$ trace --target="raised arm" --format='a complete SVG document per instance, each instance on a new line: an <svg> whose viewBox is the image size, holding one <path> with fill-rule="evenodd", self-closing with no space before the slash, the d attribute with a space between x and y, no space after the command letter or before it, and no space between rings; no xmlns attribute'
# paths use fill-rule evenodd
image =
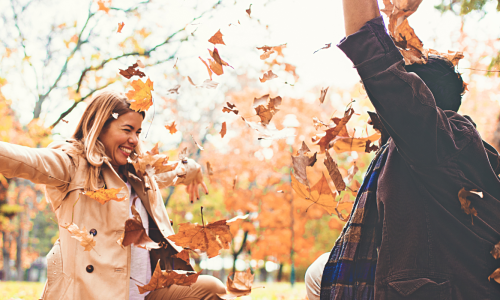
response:
<svg viewBox="0 0 500 300"><path fill-rule="evenodd" d="M423 81L416 74L406 72L402 56L385 29L384 21L378 12L377 2L372 0L344 0L346 31L349 35L339 43L338 47L351 59L359 74L369 97L385 127L394 141L401 154L413 164L420 163L436 164L443 158L450 157L466 145L471 126L468 121L451 124L447 116L441 109L437 108L433 95ZM456 113L453 118L460 117Z"/></svg>
<svg viewBox="0 0 500 300"><path fill-rule="evenodd" d="M12 144L4 142L0 142L0 173L9 178L15 177L22 178L29 180L36 184L42 184L60 187L68 184L71 179L71 173L74 169L73 163L68 155L61 150L42 148L31 148Z"/></svg>

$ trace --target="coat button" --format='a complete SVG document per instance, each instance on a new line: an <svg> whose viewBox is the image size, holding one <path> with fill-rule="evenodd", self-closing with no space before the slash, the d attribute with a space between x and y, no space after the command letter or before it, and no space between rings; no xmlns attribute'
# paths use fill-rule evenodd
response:
<svg viewBox="0 0 500 300"><path fill-rule="evenodd" d="M97 230L96 229L92 229L89 231L89 235L90 234L94 236L98 235L97 234Z"/></svg>
<svg viewBox="0 0 500 300"><path fill-rule="evenodd" d="M94 269L95 268L91 265L89 265L86 267L86 271L89 273L92 273Z"/></svg>

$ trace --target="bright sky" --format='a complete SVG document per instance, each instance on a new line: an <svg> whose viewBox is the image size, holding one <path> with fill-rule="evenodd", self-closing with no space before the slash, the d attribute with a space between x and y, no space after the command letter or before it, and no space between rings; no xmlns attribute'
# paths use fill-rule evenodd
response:
<svg viewBox="0 0 500 300"><path fill-rule="evenodd" d="M178 82L185 96L179 100L186 101L186 105L207 106L210 99L221 104L228 86L237 87L236 75L247 72L247 76L257 82L265 63L258 58L261 53L255 46L287 44L284 61L295 65L300 79L294 86L283 84L285 80L293 83L293 78L284 76L261 85L264 90L274 90L282 96L291 96L314 100L318 95L310 92L315 88L330 86L330 90L349 89L360 79L349 61L334 45L344 37L344 30L341 1L313 0L305 1L291 0L258 1L242 0L214 12L213 18L204 18L187 26L187 32L194 32L195 38L181 47L177 66L182 76L190 76L197 84L208 78L205 68L197 56L208 57L207 48L213 46L206 41L219 29L223 33L226 46L217 45L222 57L235 68L214 79L221 84L216 90L204 90L191 88L186 80L179 82L171 78L164 80L165 69L173 67L173 62L145 70L155 83L155 94L163 95ZM408 19L426 48L432 48L443 52L447 50L459 50L457 42L461 25L461 17L448 13L441 15L434 7L442 0L424 0L417 12ZM204 11L210 3L191 0L169 2L167 10L149 11L146 17L136 23L123 19L123 14L116 12L98 26L102 30L116 30L116 20L125 22L124 35L140 27L153 19L157 26L153 32L160 33L171 27L177 28L186 24L196 15L191 7L198 5L197 10ZM478 12L468 16L464 31L480 41L498 38L500 34L498 23L500 13L496 12L494 0L486 6L489 13L483 18ZM13 84L2 91L14 101L14 107L19 113L23 124L31 120L34 100L29 94L27 86L33 79L25 72L26 79L12 79ZM52 7L48 14L36 12L35 24L42 24L54 18L64 20L64 16L76 16L82 23L86 15L87 4L83 1L69 0ZM47 104L45 117L47 126L71 104L70 100L62 99ZM55 131L60 133L62 139L70 136L84 108L81 104L68 118L69 124L56 127ZM101 37L103 47L116 44L121 40L115 33L108 38ZM122 0L113 4L125 6L141 1ZM0 9L10 10L10 4L5 1L0 4ZM327 43L332 43L332 47L312 54ZM465 69L469 64L466 57L458 66ZM256 26L257 20L269 26L267 31L263 26ZM252 4L251 20L245 11ZM124 68L123 64L115 63L113 70ZM199 119L199 112L193 112L192 121ZM37 49L33 46L29 54L35 56ZM163 119L159 118L155 123L161 126ZM123 84L119 83L114 88L123 89ZM32 32L31 38L36 38L37 32ZM133 63L135 59L131 58L125 63ZM464 69L465 77L467 81L468 71ZM164 119L172 117L166 113ZM46 76L56 76L50 72Z"/></svg>

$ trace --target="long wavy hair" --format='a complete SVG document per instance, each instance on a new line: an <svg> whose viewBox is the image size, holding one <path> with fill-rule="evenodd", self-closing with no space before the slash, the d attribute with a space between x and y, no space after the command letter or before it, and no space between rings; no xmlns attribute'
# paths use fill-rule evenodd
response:
<svg viewBox="0 0 500 300"><path fill-rule="evenodd" d="M100 92L95 95L92 101L88 106L83 114L71 140L77 154L85 156L88 163L88 172L84 187L85 191L92 191L98 189L98 182L102 165L108 158L105 152L105 148L101 141L98 139L101 132L115 120L114 114L121 115L132 111L130 105L126 96L122 93L110 90L106 90ZM131 158L142 154L140 142L135 148L131 154ZM146 113L140 112L144 119Z"/></svg>

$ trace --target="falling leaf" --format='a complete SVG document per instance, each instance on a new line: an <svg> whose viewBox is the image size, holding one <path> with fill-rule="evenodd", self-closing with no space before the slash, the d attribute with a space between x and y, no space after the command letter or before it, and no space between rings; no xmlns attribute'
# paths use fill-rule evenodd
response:
<svg viewBox="0 0 500 300"><path fill-rule="evenodd" d="M69 123L70 122L64 119L61 119L61 121L65 123Z"/></svg>
<svg viewBox="0 0 500 300"><path fill-rule="evenodd" d="M173 121L171 121L165 125L165 127L168 131L169 129L169 133L172 134L176 133L178 131L176 127L175 120Z"/></svg>
<svg viewBox="0 0 500 300"><path fill-rule="evenodd" d="M489 277L488 275L488 280L494 279L497 283L500 283L500 268L496 269Z"/></svg>
<svg viewBox="0 0 500 300"><path fill-rule="evenodd" d="M180 85L175 85L174 88L168 90L168 93L172 94L174 93L179 94L179 91L178 91L180 87Z"/></svg>
<svg viewBox="0 0 500 300"><path fill-rule="evenodd" d="M500 242L496 244L495 245L492 251L490 252L492 256L496 259L500 258Z"/></svg>
<svg viewBox="0 0 500 300"><path fill-rule="evenodd" d="M341 201L339 201L336 208L335 209L340 220L344 221L348 221L350 215L352 211L355 202L349 201L349 195L345 194ZM345 211L348 213L343 213L343 211Z"/></svg>
<svg viewBox="0 0 500 300"><path fill-rule="evenodd" d="M309 149L305 143L303 142L301 149L298 152L299 156L292 156L292 162L294 171L298 181L304 185L309 186L309 182L308 182L306 169L308 166L312 167L318 159L316 157L317 153L314 153L314 155L307 155Z"/></svg>
<svg viewBox="0 0 500 300"><path fill-rule="evenodd" d="M325 177L322 173L322 178L310 189L306 186L299 182L293 174L291 178L292 182L292 188L303 198L323 207L330 214L336 213L337 204L335 201L337 194L332 192Z"/></svg>
<svg viewBox="0 0 500 300"><path fill-rule="evenodd" d="M347 133L346 129L346 125L354 113L354 109L350 108L345 111L343 118L337 120L336 125L331 128L327 129L323 134L318 134L312 138L312 142L320 146L320 153L322 153L330 147L329 145L331 141L335 139L339 135L346 135L344 134L339 134L343 131Z"/></svg>
<svg viewBox="0 0 500 300"><path fill-rule="evenodd" d="M165 173L174 170L177 166L178 162L168 163L169 157L163 154L159 154L158 147L158 142L152 150L138 156L132 163L136 172L137 176L142 180L147 173L150 177L156 174Z"/></svg>
<svg viewBox="0 0 500 300"><path fill-rule="evenodd" d="M206 164L208 176L209 174L210 176L214 174L213 170L211 166L210 162L207 161Z"/></svg>
<svg viewBox="0 0 500 300"><path fill-rule="evenodd" d="M258 50L263 50L264 52L264 53L262 56L261 54L261 59L265 59L269 57L270 54L274 52L275 51L277 52L279 56L283 56L282 49L286 47L286 44L281 44L283 45L275 46L269 46L257 47ZM270 52L272 52L268 54L265 53ZM264 56L266 58L262 58Z"/></svg>
<svg viewBox="0 0 500 300"><path fill-rule="evenodd" d="M366 149L366 145L367 141L373 143L381 138L381 133L376 133L366 138L340 138L334 142L333 148L336 153L340 153L353 151L360 152L364 153Z"/></svg>
<svg viewBox="0 0 500 300"><path fill-rule="evenodd" d="M182 149L183 150L179 152L178 157L179 160L182 161L186 159L188 155L187 152L187 147L186 147Z"/></svg>
<svg viewBox="0 0 500 300"><path fill-rule="evenodd" d="M324 127L328 128L328 125L322 121L315 117L313 117L313 125L315 128L317 130L322 127Z"/></svg>
<svg viewBox="0 0 500 300"><path fill-rule="evenodd" d="M235 105L229 102L225 102L227 103L227 106L223 107L223 110L221 111L229 113L232 112L236 114L237 116L239 112L239 110L234 108L236 108L236 106Z"/></svg>
<svg viewBox="0 0 500 300"><path fill-rule="evenodd" d="M122 30L125 24L123 23L125 22L120 22L122 23L118 23L118 27L117 32L120 33L121 33Z"/></svg>
<svg viewBox="0 0 500 300"><path fill-rule="evenodd" d="M324 160L324 165L326 166L330 176L335 186L336 190L340 192L341 191L345 190L346 186L346 185L338 168L338 167L337 163L333 160L328 151L325 152L326 156Z"/></svg>
<svg viewBox="0 0 500 300"><path fill-rule="evenodd" d="M119 69L119 73L126 78L129 79L134 76L138 76L141 78L145 76L145 74L141 71L137 69L135 69L139 66L138 63L136 63L131 66L130 66L125 70Z"/></svg>
<svg viewBox="0 0 500 300"><path fill-rule="evenodd" d="M219 132L221 136L221 138L225 138L224 137L226 133L227 128L226 127L226 122L223 122L222 124L221 131Z"/></svg>
<svg viewBox="0 0 500 300"><path fill-rule="evenodd" d="M193 140L193 141L198 148L203 151L204 149L201 145L197 143L192 134L190 134Z"/></svg>
<svg viewBox="0 0 500 300"><path fill-rule="evenodd" d="M246 272L235 271L233 280L229 277L234 274L230 274L227 278L226 287L226 294L216 294L222 299L227 300L231 300L240 297L248 295L251 293L254 276L251 272L248 268Z"/></svg>
<svg viewBox="0 0 500 300"><path fill-rule="evenodd" d="M198 272L177 270L173 271L162 271L160 265L159 259L156 266L152 276L149 283L143 286L138 286L139 292L141 294L163 288L167 288L173 285L186 286L190 286L196 282L198 278L202 271Z"/></svg>
<svg viewBox="0 0 500 300"><path fill-rule="evenodd" d="M208 64L199 56L199 58L203 63L206 67L209 74L210 80L212 80L212 75L213 73Z"/></svg>
<svg viewBox="0 0 500 300"><path fill-rule="evenodd" d="M369 140L367 140L365 146L365 152L368 153L376 151L378 151L379 147L374 144Z"/></svg>
<svg viewBox="0 0 500 300"><path fill-rule="evenodd" d="M130 109L140 112L141 111L147 111L153 104L151 91L155 90L153 89L153 82L148 78L144 84L140 79L132 81L132 87L135 89L126 93L126 95L131 102Z"/></svg>
<svg viewBox="0 0 500 300"><path fill-rule="evenodd" d="M123 188L118 188L106 189L103 187L96 191L89 191L81 193L97 201L102 204L104 204L112 200L119 202L123 201L126 197L119 198L117 194L122 192Z"/></svg>
<svg viewBox="0 0 500 300"><path fill-rule="evenodd" d="M321 104L324 102L327 92L329 88L329 87L326 88L321 90L321 94L319 100Z"/></svg>
<svg viewBox="0 0 500 300"><path fill-rule="evenodd" d="M119 115L118 113L112 113L112 117L115 119L118 119Z"/></svg>
<svg viewBox="0 0 500 300"><path fill-rule="evenodd" d="M325 46L313 52L313 54L314 54L319 51L323 49L327 49L331 47L331 43L327 43L329 44L325 44Z"/></svg>
<svg viewBox="0 0 500 300"><path fill-rule="evenodd" d="M229 228L230 229L225 220L221 220L207 224L204 226L196 224L186 223L179 224L179 229L177 234L167 237L177 245L183 247L188 247L193 250L199 250L202 252L206 252L209 258L219 255L220 249L228 249L232 238Z"/></svg>
<svg viewBox="0 0 500 300"><path fill-rule="evenodd" d="M257 114L260 118L263 125L268 125L273 116L278 112L277 106L281 105L282 101L282 97L278 96L274 98L269 98L269 93L259 98L254 98L253 106Z"/></svg>
<svg viewBox="0 0 500 300"><path fill-rule="evenodd" d="M101 10L106 12L107 13L108 13L110 9L109 7L111 4L111 0L98 0L97 2L98 6L98 10Z"/></svg>
<svg viewBox="0 0 500 300"><path fill-rule="evenodd" d="M273 128L269 128L268 126L245 120L242 116L242 118L248 126L261 134L262 135L258 138L259 140L264 139L272 140L283 139L295 136L295 132L294 128L288 128L286 127L280 130Z"/></svg>
<svg viewBox="0 0 500 300"><path fill-rule="evenodd" d="M264 52L261 56L260 54L260 59L263 60L267 59L268 58L269 58L272 53L276 53L275 52L272 48L271 50Z"/></svg>
<svg viewBox="0 0 500 300"><path fill-rule="evenodd" d="M251 12L251 8L252 4L251 3L249 7L246 11L246 12L250 18Z"/></svg>
<svg viewBox="0 0 500 300"><path fill-rule="evenodd" d="M194 86L196 86L196 85L192 80L190 77L191 76L187 76L189 82Z"/></svg>
<svg viewBox="0 0 500 300"><path fill-rule="evenodd" d="M132 202L131 209L133 217L126 220L125 225L125 229L124 236L122 242L122 246L127 246L132 244L137 247L149 250L154 249L158 249L160 248L159 244L154 242L147 234L145 229L140 215L136 208L135 203L138 198L139 197L135 197Z"/></svg>
<svg viewBox="0 0 500 300"><path fill-rule="evenodd" d="M221 44L225 45L225 44L222 38L223 35L222 34L219 29L218 32L213 35L208 41L213 44Z"/></svg>
<svg viewBox="0 0 500 300"><path fill-rule="evenodd" d="M142 62L141 60L137 60L137 62L136 62L140 68L145 68L145 66Z"/></svg>
<svg viewBox="0 0 500 300"><path fill-rule="evenodd" d="M182 251L172 256L172 257L176 257L183 260L184 261L189 264L190 264L190 252L192 252L188 249L183 249Z"/></svg>
<svg viewBox="0 0 500 300"><path fill-rule="evenodd" d="M361 186L361 185L357 180L353 180L350 186L349 187L350 191L351 189L351 194L356 197L358 193L359 189Z"/></svg>
<svg viewBox="0 0 500 300"><path fill-rule="evenodd" d="M213 72L214 73L219 76L223 74L223 69L222 65L213 60L209 58L208 60L210 65L210 68Z"/></svg>
<svg viewBox="0 0 500 300"><path fill-rule="evenodd" d="M463 52L458 51L454 51L448 50L448 52L446 53L442 53L432 49L429 49L429 54L437 55L445 58L449 60L455 66L457 66L459 61L464 58L464 56Z"/></svg>
<svg viewBox="0 0 500 300"><path fill-rule="evenodd" d="M358 168L355 160L353 163L353 165L350 169L349 167L347 179L346 181L348 185L349 184L353 181L355 175L359 170L359 168Z"/></svg>
<svg viewBox="0 0 500 300"><path fill-rule="evenodd" d="M263 78L259 78L260 82L262 83L275 78L278 78L278 76L271 71L273 70L269 70L268 72L263 74Z"/></svg>
<svg viewBox="0 0 500 300"><path fill-rule="evenodd" d="M60 226L68 230L71 235L71 237L79 241L80 241L80 245L84 247L84 251L90 251L95 247L96 243L97 242L93 240L94 236L89 233L85 227L85 226L80 230L78 226L74 223L71 223L71 224L65 227L66 226Z"/></svg>
<svg viewBox="0 0 500 300"><path fill-rule="evenodd" d="M466 189L462 187L458 194L459 199L461 206L462 209L466 214L471 215L472 225L473 223L473 216L477 216L477 212L475 208L471 207L471 201L466 198L475 195L481 197L479 198L483 198L483 193L475 189L469 191L465 190Z"/></svg>
<svg viewBox="0 0 500 300"><path fill-rule="evenodd" d="M217 48L215 48L215 46L213 51L209 49L208 50L210 55L213 59L218 64L222 66L227 66L231 67L228 63L221 59L220 55Z"/></svg>

